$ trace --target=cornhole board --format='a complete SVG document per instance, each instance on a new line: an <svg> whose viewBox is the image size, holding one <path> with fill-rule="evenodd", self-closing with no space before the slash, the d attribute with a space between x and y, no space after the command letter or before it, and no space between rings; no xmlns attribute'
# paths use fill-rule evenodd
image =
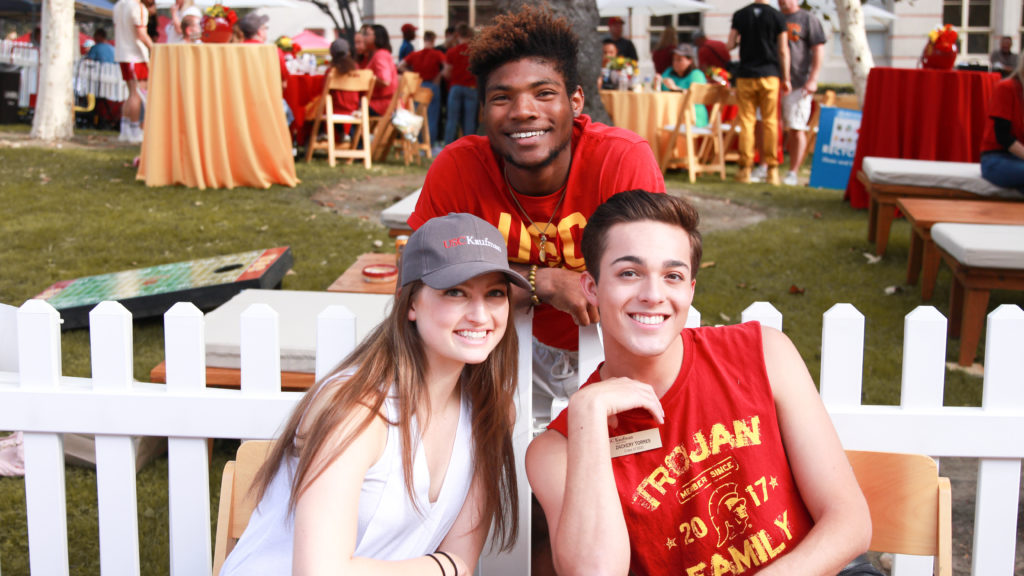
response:
<svg viewBox="0 0 1024 576"><path fill-rule="evenodd" d="M209 310L222 304L246 288L277 288L294 261L289 246L285 246L188 261L178 262L57 282L34 297L45 300L60 312L63 320L62 329L66 330L88 326L88 312L101 301L116 300L126 307L136 319L161 315L175 303L185 301L192 303L202 310Z"/></svg>

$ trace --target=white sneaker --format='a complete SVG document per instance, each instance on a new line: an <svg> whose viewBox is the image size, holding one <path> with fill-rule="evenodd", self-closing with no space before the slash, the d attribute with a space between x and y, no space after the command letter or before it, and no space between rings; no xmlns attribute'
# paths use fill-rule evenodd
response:
<svg viewBox="0 0 1024 576"><path fill-rule="evenodd" d="M760 164L755 166L751 173L750 178L751 182L764 182L767 177L767 173L768 169L766 164Z"/></svg>
<svg viewBox="0 0 1024 576"><path fill-rule="evenodd" d="M144 138L144 134L143 129L138 123L130 123L130 137L129 141L133 143L142 143Z"/></svg>
<svg viewBox="0 0 1024 576"><path fill-rule="evenodd" d="M798 176L795 172L789 170L783 180L783 184L789 186L795 186L799 185Z"/></svg>

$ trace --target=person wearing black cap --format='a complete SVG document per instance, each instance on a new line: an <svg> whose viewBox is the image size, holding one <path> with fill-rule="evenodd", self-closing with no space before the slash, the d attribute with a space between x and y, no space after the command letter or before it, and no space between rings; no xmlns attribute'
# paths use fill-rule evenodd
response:
<svg viewBox="0 0 1024 576"><path fill-rule="evenodd" d="M516 472L512 441L518 350L515 328L509 325L510 285L529 286L524 278L509 268L502 235L495 227L470 214L451 214L431 220L411 235L403 253L398 292L389 316L336 368L312 387L298 404L253 482L259 502L242 536L222 567L221 575L339 573L465 576L471 574L492 526L500 549L510 549L518 529Z"/></svg>

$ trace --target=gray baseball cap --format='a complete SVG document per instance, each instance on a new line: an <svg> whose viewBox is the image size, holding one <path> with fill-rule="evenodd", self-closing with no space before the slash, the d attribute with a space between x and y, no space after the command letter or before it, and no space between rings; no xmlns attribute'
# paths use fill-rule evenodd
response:
<svg viewBox="0 0 1024 576"><path fill-rule="evenodd" d="M411 235L402 252L400 277L402 286L416 280L421 280L432 288L441 290L453 287L479 275L494 272L503 272L510 281L525 289L529 289L530 285L524 277L509 267L505 241L498 229L487 222L473 215L464 213L451 213L445 216L430 219Z"/></svg>

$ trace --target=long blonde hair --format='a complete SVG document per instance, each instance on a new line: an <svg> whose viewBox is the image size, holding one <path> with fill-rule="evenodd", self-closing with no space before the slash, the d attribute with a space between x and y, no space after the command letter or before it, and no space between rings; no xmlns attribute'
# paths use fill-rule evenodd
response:
<svg viewBox="0 0 1024 576"><path fill-rule="evenodd" d="M414 322L408 321L408 311L416 294L425 285L420 281L414 281L400 289L390 313L345 360L310 389L299 403L254 481L259 501L287 457L297 457L298 461L292 482L289 508L293 511L302 494L376 418L384 416L383 404L393 386L399 398L397 421L387 423L398 427L401 444L401 457L407 495L414 503L412 419L426 392L425 372L428 362L422 341ZM480 364L464 366L459 379L463 395L468 397L472 410L474 473L484 490L481 521L492 525L501 551L511 550L518 531L518 505L515 466L512 444L513 401L518 371L518 338L510 317L505 333L491 354ZM366 406L366 415L325 458L320 453L340 426L357 406ZM301 425L303 432L299 448L295 443ZM325 406L320 410L310 410L314 403Z"/></svg>
<svg viewBox="0 0 1024 576"><path fill-rule="evenodd" d="M665 26L660 36L658 44L655 47L654 51L665 49L674 49L678 43L678 38L676 29L670 24Z"/></svg>

